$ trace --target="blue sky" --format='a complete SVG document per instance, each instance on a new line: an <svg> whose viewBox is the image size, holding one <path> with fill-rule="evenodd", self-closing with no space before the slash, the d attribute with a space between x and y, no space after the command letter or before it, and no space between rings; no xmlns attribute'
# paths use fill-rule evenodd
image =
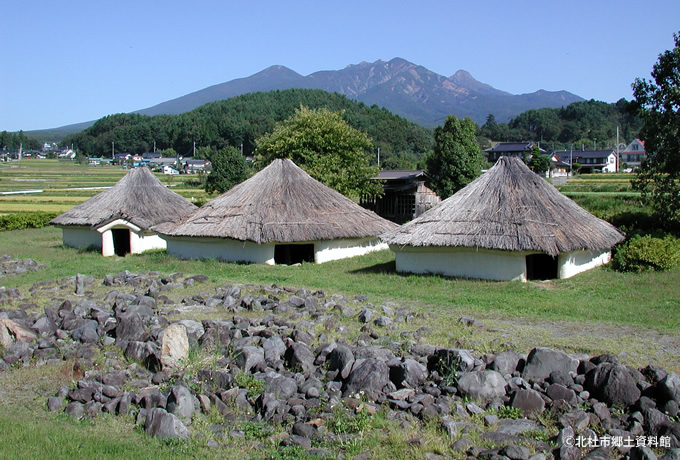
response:
<svg viewBox="0 0 680 460"><path fill-rule="evenodd" d="M401 57L448 77L460 69L468 70L477 80L514 94L544 90L567 90L585 98L613 102L623 97L632 99L630 86L636 77L648 78L659 54L673 46L673 33L680 31L680 2L651 0L527 1L333 1L252 1L60 0L4 0L1 9L0 54L4 63L0 75L0 129L9 131L51 128L100 118L108 114L138 110L214 85L253 74L273 64L283 65L305 76L319 70L338 70L350 64Z"/></svg>

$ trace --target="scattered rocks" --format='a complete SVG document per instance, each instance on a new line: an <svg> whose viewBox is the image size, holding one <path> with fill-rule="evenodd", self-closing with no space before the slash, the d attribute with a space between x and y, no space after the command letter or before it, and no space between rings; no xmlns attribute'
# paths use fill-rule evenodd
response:
<svg viewBox="0 0 680 460"><path fill-rule="evenodd" d="M567 440L603 432L612 436L666 436L672 448L680 446L680 425L674 422L680 401L680 377L652 365L640 371L626 367L610 355L577 359L561 351L538 346L526 355L510 351L476 356L473 351L427 345L417 331L402 331L403 343L386 337L417 316L390 303L373 307L363 295L350 300L337 296L326 297L324 293L276 286L226 286L186 297L173 304L169 293L208 281L202 276L122 273L106 276L101 284L111 290L97 297L87 290L95 281L83 276L33 286L32 292L62 285L69 298L54 298L39 315L21 309L0 311L1 372L19 366L73 360L76 386L61 388L46 399L46 408L78 418L98 418L102 413L132 415L150 436L165 438L187 438L201 413L220 413L225 423L209 428L224 437L243 437L238 421L270 421L290 429L277 435L277 443L323 454L323 449L312 448L319 441L349 442L351 436L329 432L327 424L338 404L351 415L387 410L387 417L411 428L417 420L437 422L450 441L454 456L519 460L557 458L653 458L654 450L636 448L602 450L577 448ZM190 346L214 350L214 361L187 373ZM221 319L172 321L176 312L186 318L191 311L223 311ZM345 321L354 321L361 334L351 341L340 331ZM548 414L560 430L556 436L540 423L540 414ZM415 448L427 447L427 438L416 431L407 443ZM472 433L481 432L478 438L496 447L488 449L474 445ZM95 351L107 361L94 369ZM667 458L677 458L676 450L668 450ZM441 458L441 453L429 453L425 458ZM340 338L328 341L331 330ZM464 324L482 327L472 320Z"/></svg>

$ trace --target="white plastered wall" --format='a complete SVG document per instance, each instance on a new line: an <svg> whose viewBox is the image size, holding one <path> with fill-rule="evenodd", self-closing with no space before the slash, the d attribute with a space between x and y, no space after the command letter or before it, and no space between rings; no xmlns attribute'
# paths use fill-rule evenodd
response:
<svg viewBox="0 0 680 460"><path fill-rule="evenodd" d="M537 252L516 252L466 248L393 246L389 247L395 254L397 272L407 272L421 274L439 274L450 276L505 281L527 281L526 268L526 256ZM610 262L610 251L598 251L580 250L558 255L557 263L558 269L557 275L559 279L569 278L577 274Z"/></svg>
<svg viewBox="0 0 680 460"><path fill-rule="evenodd" d="M608 263L611 258L611 254L609 250L601 251L580 250L558 255L558 278L562 279L571 277L585 271Z"/></svg>
<svg viewBox="0 0 680 460"><path fill-rule="evenodd" d="M320 263L363 255L375 251L383 250L388 248L388 244L382 243L380 239L376 237L371 238L355 239L345 239L318 241L314 242L315 248L315 262Z"/></svg>
<svg viewBox="0 0 680 460"><path fill-rule="evenodd" d="M227 261L242 262L261 263L274 265L274 245L270 244L262 245L251 242L245 242L231 239L196 237L177 237L163 236L167 242L167 249L168 253L177 257L187 259L200 259L213 258Z"/></svg>
<svg viewBox="0 0 680 460"><path fill-rule="evenodd" d="M495 280L501 281L512 280L526 281L526 268L525 253L468 248L393 246L389 246L396 256L396 271L401 272L407 272L419 274L439 274L450 276Z"/></svg>
<svg viewBox="0 0 680 460"><path fill-rule="evenodd" d="M92 230L89 226L66 226L62 228L62 236L63 244L69 247L76 248L83 248L92 247L101 248L102 244L101 235L96 230Z"/></svg>
<svg viewBox="0 0 680 460"><path fill-rule="evenodd" d="M275 243L261 244L230 239L195 237L179 237L163 236L167 241L167 250L169 254L182 258L189 259L214 258L227 261L261 263L275 265ZM300 244L314 244L315 262L320 263L366 254L370 252L389 248L377 238L365 238L363 239L345 239L301 242Z"/></svg>

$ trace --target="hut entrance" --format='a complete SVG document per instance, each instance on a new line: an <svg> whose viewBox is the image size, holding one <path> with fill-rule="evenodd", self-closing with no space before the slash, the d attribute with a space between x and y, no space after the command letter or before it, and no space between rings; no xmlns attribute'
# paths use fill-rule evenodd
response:
<svg viewBox="0 0 680 460"><path fill-rule="evenodd" d="M275 264L281 264L290 265L303 262L314 262L314 244L282 244L275 246L275 255L274 253Z"/></svg>
<svg viewBox="0 0 680 460"><path fill-rule="evenodd" d="M546 254L533 254L526 256L526 268L527 280L545 280L557 278L557 257L552 257Z"/></svg>
<svg viewBox="0 0 680 460"><path fill-rule="evenodd" d="M130 229L112 229L113 244L114 248L114 253L119 256L124 256L131 252L130 247Z"/></svg>

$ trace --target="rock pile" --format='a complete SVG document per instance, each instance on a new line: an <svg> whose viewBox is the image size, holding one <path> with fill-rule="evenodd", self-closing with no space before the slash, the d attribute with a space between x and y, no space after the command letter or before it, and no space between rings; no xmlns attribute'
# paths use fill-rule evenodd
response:
<svg viewBox="0 0 680 460"><path fill-rule="evenodd" d="M27 273L29 271L35 271L46 266L40 265L32 259L27 259L23 260L19 259L15 259L7 255L2 255L0 258L0 279L10 276ZM0 290L0 304L3 303L2 293Z"/></svg>
<svg viewBox="0 0 680 460"><path fill-rule="evenodd" d="M46 400L49 411L63 410L73 417L96 417L101 413L134 415L149 435L167 438L190 437L192 422L203 413L219 412L225 422L209 428L225 437L244 436L234 427L238 421L268 421L291 427L282 444L299 446L316 455L328 454L311 443L341 437L325 426L339 406L352 414L372 414L384 409L390 419L408 424L434 420L449 437L455 457L499 459L655 458L660 447L666 460L680 458L680 426L677 422L680 399L680 376L653 365L638 370L621 364L613 354L577 359L561 351L538 347L525 355L510 351L475 356L470 350L432 346L419 340L425 331L402 331L403 342L386 342L386 331L395 332L419 315L389 303L376 307L361 297L353 299L279 286L228 285L217 288L213 294L186 296L174 304L167 295L206 280L203 276L122 273L105 277L102 284L110 289L102 296L88 295L87 290L96 280L85 277L67 278L60 283L82 293L82 298L56 299L37 317L21 309L0 311L0 336L3 346L0 370L32 363L47 364L73 360L77 382L74 387L63 387ZM189 317L192 312L216 312L222 319L168 321L177 312ZM192 363L191 349L215 350L213 364ZM351 341L347 321L356 321L361 334ZM35 285L31 291L50 291L58 282ZM103 355L105 363L95 370L95 357ZM472 441L471 433L480 433L481 443ZM425 438L413 438L407 442L425 444ZM460 319L475 328L472 318ZM346 338L329 340L329 335Z"/></svg>

